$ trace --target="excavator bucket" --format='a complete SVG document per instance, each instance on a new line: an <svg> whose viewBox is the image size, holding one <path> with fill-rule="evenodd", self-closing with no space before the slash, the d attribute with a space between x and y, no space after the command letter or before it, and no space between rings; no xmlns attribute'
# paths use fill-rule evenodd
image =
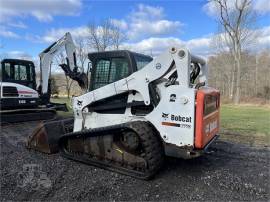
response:
<svg viewBox="0 0 270 202"><path fill-rule="evenodd" d="M73 131L73 124L74 120L73 118L70 118L66 119L50 121L44 121L39 123L39 124L33 132L29 137L27 143L27 148L30 149L36 150L45 153L50 154L57 153L59 149L58 146L58 141L61 136L65 134Z"/></svg>

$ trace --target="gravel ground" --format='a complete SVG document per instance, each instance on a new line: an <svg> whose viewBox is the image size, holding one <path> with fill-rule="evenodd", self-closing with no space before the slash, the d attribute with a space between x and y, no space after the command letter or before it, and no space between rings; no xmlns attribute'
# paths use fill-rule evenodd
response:
<svg viewBox="0 0 270 202"><path fill-rule="evenodd" d="M7 126L3 126L1 130L1 201L14 200L14 201L23 200L52 200L56 201L95 200L93 201L136 200L142 201L149 200L153 201L162 200L186 200L237 201L249 200L250 201L270 201L269 174L270 176L269 167L270 152L268 147L251 147L246 145L218 140L213 144L211 148L213 152L196 159L186 160L167 158L164 167L154 179L150 181L144 181L114 173L91 166L79 163L63 158L57 154L51 155L47 155L32 151L27 150L24 145L28 135L32 132L38 122L32 122Z"/></svg>

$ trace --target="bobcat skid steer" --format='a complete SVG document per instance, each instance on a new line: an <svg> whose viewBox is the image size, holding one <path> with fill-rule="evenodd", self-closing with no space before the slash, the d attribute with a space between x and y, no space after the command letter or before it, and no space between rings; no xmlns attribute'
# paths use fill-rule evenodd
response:
<svg viewBox="0 0 270 202"><path fill-rule="evenodd" d="M28 147L37 150L47 153L60 152L64 157L88 164L115 171L141 179L149 179L161 168L165 155L187 159L200 156L218 136L219 124L220 91L207 86L207 66L204 60L191 54L187 49L183 48L172 47L155 58L127 51L111 51L88 54L89 58L92 63L91 80L88 93L73 98L73 106L74 120L63 120L45 123L37 128L28 141Z"/></svg>

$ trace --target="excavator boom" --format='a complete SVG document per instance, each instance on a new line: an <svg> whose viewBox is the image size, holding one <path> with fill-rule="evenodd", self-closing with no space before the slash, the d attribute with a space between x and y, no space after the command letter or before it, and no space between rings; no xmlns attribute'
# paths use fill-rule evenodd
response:
<svg viewBox="0 0 270 202"><path fill-rule="evenodd" d="M88 80L86 75L83 70L83 67L79 68L77 65L76 58L76 48L71 36L71 35L68 31L64 36L57 41L52 44L42 52L39 54L40 60L41 82L41 97L46 100L43 101L47 103L49 98L50 100L50 93L48 88L49 86L49 80L51 69L51 64L57 53L58 53L64 49L66 53L67 57L66 60L67 64L61 64L59 65L67 76L72 79L78 82L79 86L83 89L87 89Z"/></svg>

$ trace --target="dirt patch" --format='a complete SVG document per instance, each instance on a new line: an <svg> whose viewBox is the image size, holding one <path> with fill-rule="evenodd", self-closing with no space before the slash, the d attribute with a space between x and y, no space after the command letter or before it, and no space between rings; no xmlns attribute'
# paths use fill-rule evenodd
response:
<svg viewBox="0 0 270 202"><path fill-rule="evenodd" d="M24 143L29 135L37 124L37 122L33 122L1 127L1 198L3 201L12 200L53 200L57 201L88 200L102 201L103 200L137 200L142 201L149 200L153 201L160 200L166 201L171 200L214 200L212 201L228 200L241 201L245 200L254 201L269 201L269 157L270 152L268 147L252 147L248 145L219 140L214 143L211 148L211 153L195 159L189 160L184 160L172 158L167 158L164 166L157 176L152 181L143 181L76 162L62 158L59 154L51 155L47 155L27 150Z"/></svg>
<svg viewBox="0 0 270 202"><path fill-rule="evenodd" d="M242 144L248 145L252 147L266 147L264 148L270 147L270 144L269 135L263 134L248 135L246 134L234 133L230 131L223 131L220 135L220 140L232 142Z"/></svg>

